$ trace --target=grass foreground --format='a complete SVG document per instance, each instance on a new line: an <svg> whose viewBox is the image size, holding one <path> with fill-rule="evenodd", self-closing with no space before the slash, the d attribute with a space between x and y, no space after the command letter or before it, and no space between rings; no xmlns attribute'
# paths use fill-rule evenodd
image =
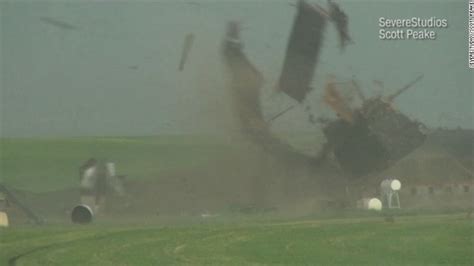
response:
<svg viewBox="0 0 474 266"><path fill-rule="evenodd" d="M384 222L380 217L324 220L307 220L276 222L247 222L237 224L205 223L182 226L163 226L111 225L97 224L89 226L53 226L10 228L0 229L0 263L7 265L474 265L474 226L473 221L460 214L400 217L393 223Z"/></svg>

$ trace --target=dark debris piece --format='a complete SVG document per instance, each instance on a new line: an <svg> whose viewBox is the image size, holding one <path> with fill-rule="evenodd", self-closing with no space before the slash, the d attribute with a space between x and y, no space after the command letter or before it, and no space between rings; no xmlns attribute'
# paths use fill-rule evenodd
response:
<svg viewBox="0 0 474 266"><path fill-rule="evenodd" d="M304 1L300 1L297 8L297 14L294 21L293 27L291 31L283 66L278 85L278 89L301 103L305 98L308 92L312 89L310 85L312 81L320 50L327 19L327 14L321 8L309 4Z"/></svg>

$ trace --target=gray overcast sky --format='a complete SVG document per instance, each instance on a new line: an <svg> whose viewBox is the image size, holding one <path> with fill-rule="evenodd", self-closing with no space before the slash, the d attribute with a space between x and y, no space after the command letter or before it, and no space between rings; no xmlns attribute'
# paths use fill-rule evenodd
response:
<svg viewBox="0 0 474 266"><path fill-rule="evenodd" d="M127 1L120 2L64 1L41 2L0 0L1 100L1 132L3 136L149 135L164 133L213 132L228 126L224 114L229 112L218 49L227 20L238 20L242 22L246 53L265 76L266 84L262 99L268 114L288 104L290 100L272 96L270 92L278 77L295 11L288 1ZM424 72L424 79L397 100L397 108L430 126L473 127L473 90L474 76L467 66L467 2L460 1L338 1L349 17L349 27L355 42L342 54L339 50L334 26L328 28L314 82L315 91L307 97L316 113L323 115L329 112L322 104L320 95L322 83L328 74L334 74L341 79L348 79L355 75L369 95L372 91L372 79L384 81L387 94L405 84L419 74ZM436 41L378 41L378 19L382 16L394 18L429 17L448 18L448 29L435 29L438 35ZM275 126L281 129L295 128L305 130L305 118L299 108L280 119ZM184 36L191 31L197 36L184 72L177 71ZM44 22L44 17L66 22L78 28L69 30Z"/></svg>

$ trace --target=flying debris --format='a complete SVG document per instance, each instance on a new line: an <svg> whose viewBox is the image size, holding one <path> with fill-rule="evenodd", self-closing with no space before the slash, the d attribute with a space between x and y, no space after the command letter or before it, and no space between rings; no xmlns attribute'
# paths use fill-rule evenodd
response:
<svg viewBox="0 0 474 266"><path fill-rule="evenodd" d="M275 115L268 120L269 123L273 121L279 117L286 113L295 107L294 105L292 106L291 106L280 112Z"/></svg>
<svg viewBox="0 0 474 266"><path fill-rule="evenodd" d="M80 29L76 26L66 22L56 19L48 17L40 17L40 20L45 23L59 28L65 30L77 30Z"/></svg>
<svg viewBox="0 0 474 266"><path fill-rule="evenodd" d="M388 102L393 102L397 96L398 97L401 94L407 90L423 78L423 74L422 74L417 77L417 78L400 89L391 95L388 96L387 99Z"/></svg>
<svg viewBox="0 0 474 266"><path fill-rule="evenodd" d="M348 20L347 16L337 4L330 0L328 1L329 7L329 12L318 5L314 4L309 4L303 0L299 0L297 7L297 14L294 21L287 48L286 56L284 62L277 89L284 92L291 97L301 103L312 89L310 86L318 60L326 26L328 20L334 23L339 34L340 44L342 50L348 43L352 42L348 29Z"/></svg>
<svg viewBox="0 0 474 266"><path fill-rule="evenodd" d="M334 110L337 114L340 117L344 120L349 123L354 123L353 113L349 105L336 88L335 82L333 76L326 86L324 97L324 102Z"/></svg>
<svg viewBox="0 0 474 266"><path fill-rule="evenodd" d="M291 32L287 48L286 56L284 60L283 69L279 81L277 89L285 93L294 99L301 103L305 98L308 92L312 90L310 86L318 59L328 15L322 8L316 5L311 5L303 1L299 1L297 8L297 12Z"/></svg>
<svg viewBox="0 0 474 266"><path fill-rule="evenodd" d="M190 33L186 35L183 46L181 57L179 65L179 71L183 71L185 63L186 63L188 57L194 41L194 34Z"/></svg>
<svg viewBox="0 0 474 266"><path fill-rule="evenodd" d="M346 14L342 10L339 6L339 5L332 1L333 0L328 0L329 8L329 12L331 20L333 21L337 29L339 36L341 50L345 48L347 44L352 42L352 39L349 34L348 27L348 18Z"/></svg>

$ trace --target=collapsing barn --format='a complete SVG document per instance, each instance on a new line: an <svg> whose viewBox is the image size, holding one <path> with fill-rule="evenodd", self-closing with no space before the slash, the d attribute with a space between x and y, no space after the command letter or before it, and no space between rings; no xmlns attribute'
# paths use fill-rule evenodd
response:
<svg viewBox="0 0 474 266"><path fill-rule="evenodd" d="M331 96L326 97L325 100L339 115L339 119L327 123L323 130L328 141L326 145L330 147L325 149L334 151L334 154L341 166L346 172L356 177L363 176L373 172L385 169L395 162L407 155L416 148L423 144L426 136L422 131L423 127L421 123L411 120L405 115L392 109L392 101L402 92L408 88L421 78L420 75L416 80L395 93L384 100L380 97L371 98L363 101L363 106L352 111L349 106L337 97ZM337 95L337 89L332 85L328 85L327 90L335 90L331 93Z"/></svg>
<svg viewBox="0 0 474 266"><path fill-rule="evenodd" d="M287 144L273 136L268 123L263 119L259 96L260 90L263 84L263 78L258 70L252 65L243 52L237 23L230 23L223 47L223 57L231 75L231 89L234 101L234 109L239 118L241 128L244 135L267 151L276 155L283 154L293 154L292 158L300 158L315 165L327 158L326 154L332 152L340 167L351 177L360 177L385 169L395 162L408 154L423 143L425 135L422 131L422 124L411 120L405 115L392 109L392 103L395 98L421 78L404 87L395 94L386 98L376 97L367 99L360 93L363 103L361 107L353 110L339 95L338 89L333 81L327 84L324 100L338 115L338 119L324 123L323 131L327 141L319 156L310 158L295 151ZM334 23L339 33L342 48L351 41L347 28L348 22L346 14L333 2L329 1L329 12L317 5L308 4L304 1L299 1L295 18L277 87L278 91L283 92L300 103L304 102L307 94L312 90L311 84L323 41L324 31L328 20Z"/></svg>

